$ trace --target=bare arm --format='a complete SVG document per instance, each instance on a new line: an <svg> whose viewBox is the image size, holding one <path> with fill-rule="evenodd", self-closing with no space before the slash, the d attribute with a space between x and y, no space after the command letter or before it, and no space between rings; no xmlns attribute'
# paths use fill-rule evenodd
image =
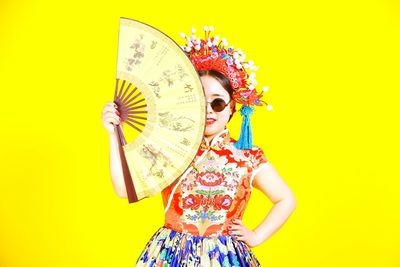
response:
<svg viewBox="0 0 400 267"><path fill-rule="evenodd" d="M114 190L117 195L122 198L126 198L127 194L125 185L124 181L120 157L119 152L118 142L116 133L114 131L114 125L118 125L120 123L120 119L116 112L117 111L113 102L107 102L103 109L102 116L102 122L109 135L109 159L110 173Z"/></svg>
<svg viewBox="0 0 400 267"><path fill-rule="evenodd" d="M270 162L267 162L254 177L252 184L254 187L262 191L274 204L274 205L260 224L253 230L251 230L244 225L241 220L237 219L232 220L233 224L229 226L230 232L233 236L234 234L238 240L242 240L252 248L261 244L269 238L283 225L294 210L296 206L295 198L292 192L279 175Z"/></svg>
<svg viewBox="0 0 400 267"><path fill-rule="evenodd" d="M115 191L118 196L122 198L126 198L127 196L126 188L124 180L123 175L120 157L119 155L119 151L117 137L115 134L111 134L113 135L109 135L110 151L109 155L110 163L110 174L112 179L112 183Z"/></svg>
<svg viewBox="0 0 400 267"><path fill-rule="evenodd" d="M285 223L296 207L296 201L293 193L269 161L264 168L254 177L253 186L263 192L274 204L265 218L254 230L257 237L257 243L260 244L269 238Z"/></svg>

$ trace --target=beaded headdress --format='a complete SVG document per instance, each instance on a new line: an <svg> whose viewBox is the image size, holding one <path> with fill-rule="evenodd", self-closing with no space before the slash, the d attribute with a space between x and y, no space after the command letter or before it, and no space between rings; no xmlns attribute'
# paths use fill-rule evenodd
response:
<svg viewBox="0 0 400 267"><path fill-rule="evenodd" d="M264 93L268 90L268 86L264 86L261 93L258 93L256 89L257 82L255 78L255 72L258 68L252 60L245 61L246 56L239 48L234 50L233 46L228 47L227 38L220 38L219 35L210 37L210 33L214 31L213 26L208 27L204 25L205 38L201 39L195 36L196 29L192 27L192 34L188 36L183 33L180 34L182 38L185 38L187 43L180 46L189 58L195 67L197 71L206 70L214 70L220 72L229 80L230 84L234 91L232 97L235 102L241 104L240 112L243 118L240 136L234 146L239 149L247 149L252 148L252 136L250 124L250 116L254 111L254 106L261 106L264 104L268 110L272 110L272 106L261 99Z"/></svg>

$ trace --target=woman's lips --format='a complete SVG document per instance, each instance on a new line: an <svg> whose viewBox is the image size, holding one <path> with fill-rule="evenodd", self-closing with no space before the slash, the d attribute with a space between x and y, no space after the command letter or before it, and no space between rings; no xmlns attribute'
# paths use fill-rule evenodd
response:
<svg viewBox="0 0 400 267"><path fill-rule="evenodd" d="M207 118L206 123L208 125L214 124L213 123L217 120L212 118Z"/></svg>

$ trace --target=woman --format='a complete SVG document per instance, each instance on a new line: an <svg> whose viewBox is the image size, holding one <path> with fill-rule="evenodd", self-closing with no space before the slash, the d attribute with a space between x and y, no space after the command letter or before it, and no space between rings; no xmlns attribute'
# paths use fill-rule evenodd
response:
<svg viewBox="0 0 400 267"><path fill-rule="evenodd" d="M295 199L291 191L265 156L261 148L238 149L226 126L235 111L235 93L234 82L219 70L216 63L206 70L195 64L204 88L207 104L207 122L203 142L187 175L181 177L162 191L163 202L165 209L165 223L156 232L144 248L136 263L136 266L260 266L259 262L250 248L260 245L281 227L295 208ZM117 142L113 126L120 123L117 111L113 103L108 102L103 110L103 123L110 136L110 164L112 179L115 191L121 197L127 197L119 162ZM253 187L259 189L275 204L262 222L253 231L245 226L241 220Z"/></svg>

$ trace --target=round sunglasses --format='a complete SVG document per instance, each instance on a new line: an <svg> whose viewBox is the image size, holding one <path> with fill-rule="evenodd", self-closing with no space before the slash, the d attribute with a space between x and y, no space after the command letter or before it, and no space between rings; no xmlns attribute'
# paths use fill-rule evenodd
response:
<svg viewBox="0 0 400 267"><path fill-rule="evenodd" d="M215 112L219 112L223 111L226 107L228 104L229 106L229 102L227 103L221 98L216 98L210 102L208 102L206 103L210 103L212 108Z"/></svg>

